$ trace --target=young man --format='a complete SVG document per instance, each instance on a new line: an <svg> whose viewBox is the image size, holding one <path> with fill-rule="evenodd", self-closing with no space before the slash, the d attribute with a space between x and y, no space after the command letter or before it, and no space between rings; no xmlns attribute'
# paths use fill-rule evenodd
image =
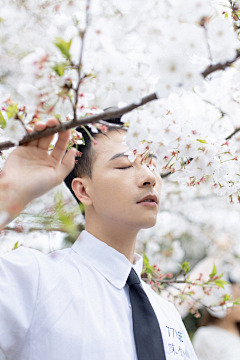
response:
<svg viewBox="0 0 240 360"><path fill-rule="evenodd" d="M87 140L82 156L78 160L74 170L67 176L74 166L75 150L71 150L64 156L70 133L61 133L52 153L47 153L52 137L34 141L13 151L6 162L0 182L0 208L4 225L16 216L31 201L65 180L77 199L85 205L85 213L86 227L71 249L66 249L45 255L38 251L22 247L0 257L0 345L9 360L174 360L196 360L192 345L179 315L174 306L160 297L146 284L140 280L142 268L142 258L134 252L137 234L140 229L154 226L159 208L161 187L161 179L158 172L142 165L138 157L132 164L124 153L129 149L124 144L125 130L114 131L110 130L105 134L95 134L96 144ZM57 120L51 119L45 124L36 124L37 131L57 124Z"/></svg>

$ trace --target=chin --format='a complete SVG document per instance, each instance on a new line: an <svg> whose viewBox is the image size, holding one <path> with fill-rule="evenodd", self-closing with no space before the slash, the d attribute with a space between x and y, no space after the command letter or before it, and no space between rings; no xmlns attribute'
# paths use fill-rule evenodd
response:
<svg viewBox="0 0 240 360"><path fill-rule="evenodd" d="M155 226L155 225L157 221L157 217L151 217L153 218L144 219L140 224L140 228L143 229L151 228L151 227Z"/></svg>

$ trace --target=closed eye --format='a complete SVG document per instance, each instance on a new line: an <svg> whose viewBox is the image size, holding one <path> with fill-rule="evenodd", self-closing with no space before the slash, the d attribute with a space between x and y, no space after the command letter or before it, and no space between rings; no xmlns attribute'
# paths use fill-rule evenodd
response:
<svg viewBox="0 0 240 360"><path fill-rule="evenodd" d="M128 169L132 167L132 165L127 167L121 167L116 169Z"/></svg>

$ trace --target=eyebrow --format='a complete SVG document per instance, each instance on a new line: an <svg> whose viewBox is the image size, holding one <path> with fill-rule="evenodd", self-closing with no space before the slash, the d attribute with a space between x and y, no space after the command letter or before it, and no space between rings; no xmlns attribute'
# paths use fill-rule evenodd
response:
<svg viewBox="0 0 240 360"><path fill-rule="evenodd" d="M122 153L118 153L113 156L109 161L113 160L120 157L125 157L125 158L129 156L124 154L126 153L124 152ZM150 155L147 157L152 157L157 159L157 156L154 154L148 154Z"/></svg>

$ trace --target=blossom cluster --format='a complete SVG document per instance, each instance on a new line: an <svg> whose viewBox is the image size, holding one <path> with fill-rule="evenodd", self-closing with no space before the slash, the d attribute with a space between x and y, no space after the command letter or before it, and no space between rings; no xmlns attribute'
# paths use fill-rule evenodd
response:
<svg viewBox="0 0 240 360"><path fill-rule="evenodd" d="M144 153L145 149L157 153L161 170L173 172L172 178L191 186L203 183L211 176L215 192L219 195L231 195L239 191L238 160L239 145L236 139L224 140L239 126L238 113L240 96L238 62L228 71L209 75L205 81L203 74L207 67L234 61L239 44L237 28L238 24L238 2L233 7L229 1L222 2L205 0L129 1L92 0L87 6L87 1L39 1L28 0L22 4L14 0L5 6L1 16L1 26L4 40L0 55L4 82L0 87L0 95L4 93L0 125L4 129L4 136L17 144L26 133L24 126L54 115L62 122L99 112L105 107L116 104L120 106L131 102L138 104L144 95L154 91L160 100L123 117L123 121L130 126L127 136L127 143L135 152ZM24 108L24 115L6 110L6 102L12 101L9 96L19 101L18 110ZM86 22L87 11L91 12ZM20 60L20 68L15 66Z"/></svg>
<svg viewBox="0 0 240 360"><path fill-rule="evenodd" d="M14 0L7 2L1 10L0 89L1 106L0 111L0 140L10 139L16 146L27 132L27 127L39 120L44 121L54 115L61 121L70 121L75 117L79 119L91 114L98 114L105 108L115 105L121 107L130 103L139 104L143 96L154 92L159 99L124 116L121 121L130 127L125 138L130 148L130 159L134 161L136 154L143 155L150 152L157 153L159 171L172 174L165 184L165 196L162 201L162 208L157 225L154 229L142 231L139 235L138 246L141 253L145 249L151 258L169 272L177 272L177 264L190 257L192 263L199 261L206 253L221 249L228 252L232 241L215 239L219 233L230 232L234 241L238 241L239 210L223 201L208 200L214 194L232 196L236 194L240 203L239 143L240 65L236 58L239 47L239 1L231 2L224 0L130 0L91 0L89 23L86 28L86 0L26 0L22 2ZM74 238L78 230L72 228L72 222L78 222L73 211L70 217L57 205L49 209L39 222L39 207L33 204L37 224L42 228L70 232ZM226 62L233 63L231 68L204 75L205 70L215 66L225 68ZM71 145L83 143L81 134L72 129ZM25 236L30 229L17 223L11 227ZM196 194L205 197L205 201L189 204ZM0 171L9 152L5 151L0 154ZM189 283L182 294L182 299L193 291ZM106 130L103 126L90 125L93 131ZM230 260L239 259L234 252L229 255ZM230 299L223 299L224 305L230 304ZM196 305L191 303L192 311L196 311ZM207 293L210 288L204 288L202 292ZM0 220L4 223L4 213ZM42 203L48 204L45 198Z"/></svg>
<svg viewBox="0 0 240 360"><path fill-rule="evenodd" d="M126 137L126 141L134 153L142 154L147 149L158 154L159 169L164 172L169 171L173 173L172 180L176 180L191 186L206 182L210 177L214 191L217 195L231 195L238 192L240 183L239 172L239 141L238 137L226 139L240 124L237 115L239 103L235 100L240 94L237 88L231 90L231 99L229 95L224 105L213 93L214 85L219 84L219 77L205 84L204 92L196 88L194 92L185 92L180 96L172 95L168 99L149 104L145 109L124 115L122 121L130 124L129 130ZM235 69L228 72L234 78L236 73ZM218 92L226 92L223 80L221 84L224 90Z"/></svg>

